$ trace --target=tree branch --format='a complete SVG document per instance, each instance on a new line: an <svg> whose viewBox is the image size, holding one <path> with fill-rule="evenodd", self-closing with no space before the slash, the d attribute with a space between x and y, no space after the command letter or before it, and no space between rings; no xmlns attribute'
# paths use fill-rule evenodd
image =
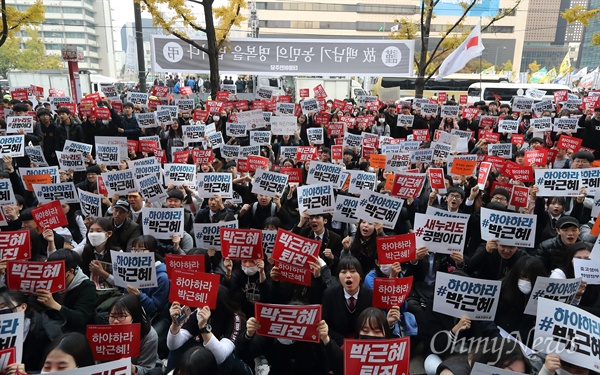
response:
<svg viewBox="0 0 600 375"><path fill-rule="evenodd" d="M8 26L6 12L6 0L1 0L0 7L1 7L2 17L2 31L0 35L0 46L2 46L6 41L8 34Z"/></svg>
<svg viewBox="0 0 600 375"><path fill-rule="evenodd" d="M192 21L188 19L185 15L182 14L181 17L182 15L183 20L189 24L190 26L191 27L198 31L200 31L206 33L206 29L196 24Z"/></svg>
<svg viewBox="0 0 600 375"><path fill-rule="evenodd" d="M520 4L521 4L522 0L517 0L515 4L511 9L506 11L501 15L499 14L494 17L493 18L486 26L482 28L482 32L486 30L497 21L501 20L502 19L515 11Z"/></svg>
<svg viewBox="0 0 600 375"><path fill-rule="evenodd" d="M169 31L170 33L178 38L183 41L191 45L201 51L207 54L209 53L207 48L203 47L199 44L186 36L182 35L175 31Z"/></svg>
<svg viewBox="0 0 600 375"><path fill-rule="evenodd" d="M220 50L225 42L230 31L241 11L241 6L239 5L238 4L236 12L235 17L232 17L231 22L230 20L229 25L226 26L226 32L224 33L225 37L221 39L221 40L217 42L217 48L220 52Z"/></svg>

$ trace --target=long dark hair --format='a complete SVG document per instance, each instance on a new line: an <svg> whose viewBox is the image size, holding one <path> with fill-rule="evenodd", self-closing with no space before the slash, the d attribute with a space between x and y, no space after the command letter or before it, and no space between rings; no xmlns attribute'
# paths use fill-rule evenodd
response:
<svg viewBox="0 0 600 375"><path fill-rule="evenodd" d="M549 275L544 264L538 257L528 256L523 256L517 260L515 264L502 280L499 305L498 310L510 311L513 310L522 313L529 299L529 295L524 295L518 288L518 279L525 278L530 281L532 286L536 283L537 277L541 276L545 277Z"/></svg>
<svg viewBox="0 0 600 375"><path fill-rule="evenodd" d="M368 272L370 270L375 266L375 261L377 258L377 253L376 238L378 235L376 230L374 229L372 235L367 238L363 237L359 226L365 221L361 219L358 224L355 235L349 250L351 255L360 260L364 271Z"/></svg>
<svg viewBox="0 0 600 375"><path fill-rule="evenodd" d="M132 323L140 323L140 331L142 340L150 332L151 326L148 318L139 301L138 297L132 294L127 294L114 301L109 310L109 314L113 312L119 314L127 313L132 316Z"/></svg>
<svg viewBox="0 0 600 375"><path fill-rule="evenodd" d="M144 235L137 237L132 241L131 247L142 245L146 249L155 254L155 260L157 260L164 263L165 261L164 257L159 253L157 252L158 246L158 242L154 236L148 235Z"/></svg>
<svg viewBox="0 0 600 375"><path fill-rule="evenodd" d="M0 304L4 305L9 306L13 309L23 304L27 304L27 307L25 311L25 318L32 318L34 313L34 312L29 306L28 302L28 298L25 294L20 291L16 290L5 290L0 293Z"/></svg>
<svg viewBox="0 0 600 375"><path fill-rule="evenodd" d="M577 242L569 246L565 249L561 263L559 267L565 274L566 278L570 279L575 277L574 272L574 267L572 262L575 254L579 251L584 250L590 250L588 246L582 241L577 241Z"/></svg>
<svg viewBox="0 0 600 375"><path fill-rule="evenodd" d="M77 332L70 332L62 335L50 343L45 352L42 363L42 368L49 353L56 349L60 350L65 353L73 357L78 368L79 367L85 367L94 365L95 363L92 350L85 335Z"/></svg>
<svg viewBox="0 0 600 375"><path fill-rule="evenodd" d="M236 324L236 315L245 321L245 315L242 311L240 304L232 298L232 294L226 286L219 284L216 307L211 314L210 323L213 329L213 332L216 337L221 337L228 331L231 324Z"/></svg>
<svg viewBox="0 0 600 375"><path fill-rule="evenodd" d="M67 228L71 234L73 239L77 243L79 243L84 239L79 229L79 226L76 220L77 216L81 216L81 211L76 211L76 204L71 203L69 204L65 204L69 207L69 211L65 215L68 223Z"/></svg>
<svg viewBox="0 0 600 375"><path fill-rule="evenodd" d="M379 308L369 307L360 313L358 317L356 322L355 333L355 338L358 338L362 329L363 325L367 325L373 330L378 329L382 331L385 336L384 338L392 338L392 332L389 327L386 316Z"/></svg>
<svg viewBox="0 0 600 375"><path fill-rule="evenodd" d="M212 352L202 346L195 346L184 353L179 360L173 372L173 375L202 375L207 374L216 375L220 375L221 373Z"/></svg>
<svg viewBox="0 0 600 375"><path fill-rule="evenodd" d="M531 363L527 357L523 352L518 342L503 338L495 338L491 339L484 339L482 345L477 345L471 353L469 353L469 358L472 366L477 362L503 369L518 361L522 361L525 366L525 373L527 374L531 373L532 369Z"/></svg>

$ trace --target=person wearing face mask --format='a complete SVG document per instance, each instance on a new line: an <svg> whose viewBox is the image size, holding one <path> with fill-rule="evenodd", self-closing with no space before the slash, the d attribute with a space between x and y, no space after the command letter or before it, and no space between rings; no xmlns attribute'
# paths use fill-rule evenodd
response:
<svg viewBox="0 0 600 375"><path fill-rule="evenodd" d="M534 337L530 333L535 324L535 316L525 315L523 313L528 302L533 287L538 277L548 277L549 273L544 264L539 258L530 256L522 256L503 279L500 290L500 295L498 307L494 322L498 328L510 333L514 332L526 346L531 346Z"/></svg>
<svg viewBox="0 0 600 375"><path fill-rule="evenodd" d="M92 221L87 234L87 241L81 250L82 264L82 270L96 285L97 289L102 289L111 288L114 284L113 278L110 272L111 257L110 250L121 250L112 235L113 231L111 218L100 217Z"/></svg>
<svg viewBox="0 0 600 375"><path fill-rule="evenodd" d="M388 137L390 136L390 125L386 123L386 118L384 113L381 113L377 116L375 125L371 128L371 133L376 134L379 136L383 136Z"/></svg>
<svg viewBox="0 0 600 375"><path fill-rule="evenodd" d="M246 260L240 262L234 262L228 258L223 260L226 271L225 277L221 283L229 289L232 299L236 301L240 306L245 315L249 317L254 315L254 302L264 302L268 286L268 279L267 275L271 270L265 271L265 263L264 259Z"/></svg>

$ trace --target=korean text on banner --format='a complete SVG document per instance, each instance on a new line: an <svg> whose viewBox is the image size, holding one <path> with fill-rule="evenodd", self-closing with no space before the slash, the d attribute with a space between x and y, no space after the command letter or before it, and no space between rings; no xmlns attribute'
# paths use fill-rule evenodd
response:
<svg viewBox="0 0 600 375"><path fill-rule="evenodd" d="M125 288L128 285L138 288L148 288L157 286L157 280L154 253L128 253L111 250L111 257L114 280L114 285Z"/></svg>
<svg viewBox="0 0 600 375"><path fill-rule="evenodd" d="M414 225L416 237L417 247L423 246L427 246L430 252L449 254L453 252L463 252L466 238L466 231L468 218L446 217L416 213Z"/></svg>
<svg viewBox="0 0 600 375"><path fill-rule="evenodd" d="M263 336L300 341L318 343L320 339L317 329L317 325L321 319L321 305L305 305L301 306L283 305L267 304L255 302L255 315L257 320L261 322L261 327L256 333Z"/></svg>
<svg viewBox="0 0 600 375"><path fill-rule="evenodd" d="M220 276L216 274L204 273L196 273L173 269L171 285L169 295L169 301L172 302L178 301L181 305L200 308L207 306L213 310L216 306Z"/></svg>
<svg viewBox="0 0 600 375"><path fill-rule="evenodd" d="M498 239L499 244L510 246L518 246L528 248L535 246L535 242L537 215L522 214L492 210L486 208L482 208L480 221L481 225L481 236L482 240Z"/></svg>
<svg viewBox="0 0 600 375"><path fill-rule="evenodd" d="M344 375L350 375L377 374L409 374L410 350L409 336L403 338L367 340L363 339L346 339L344 342Z"/></svg>

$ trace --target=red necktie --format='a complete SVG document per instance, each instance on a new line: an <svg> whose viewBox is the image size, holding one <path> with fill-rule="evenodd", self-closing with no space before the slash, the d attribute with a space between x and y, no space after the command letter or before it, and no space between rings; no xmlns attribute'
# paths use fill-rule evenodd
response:
<svg viewBox="0 0 600 375"><path fill-rule="evenodd" d="M353 296L349 297L347 302L348 308L350 312L354 312L356 307L356 300Z"/></svg>

